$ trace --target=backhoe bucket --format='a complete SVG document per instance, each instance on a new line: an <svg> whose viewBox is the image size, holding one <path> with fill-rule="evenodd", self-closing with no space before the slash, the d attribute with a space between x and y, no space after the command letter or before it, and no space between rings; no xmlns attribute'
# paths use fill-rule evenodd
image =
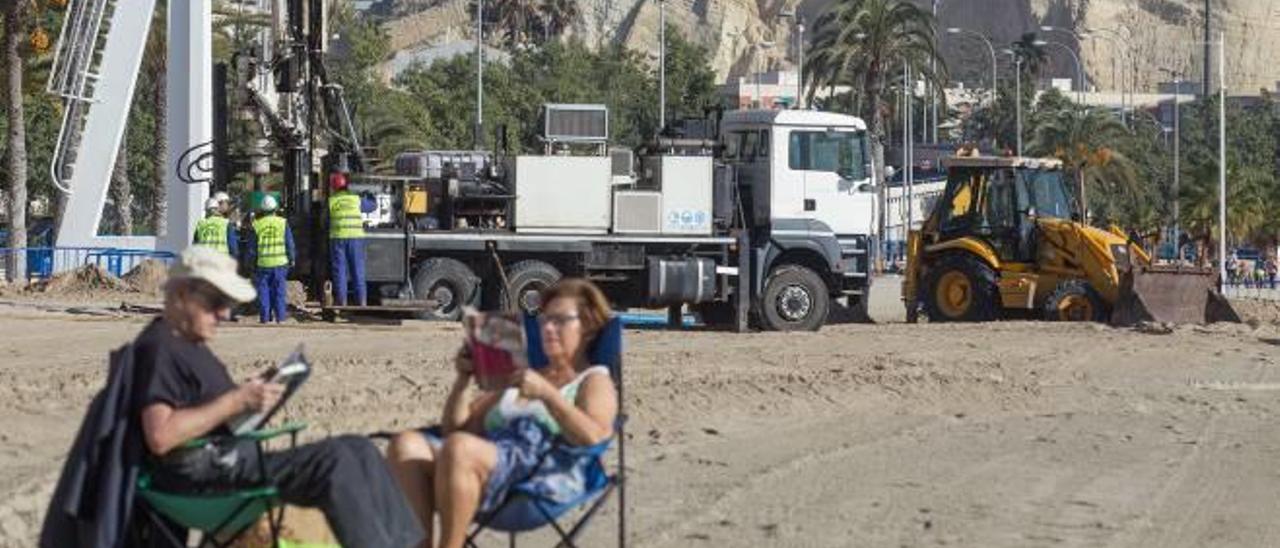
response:
<svg viewBox="0 0 1280 548"><path fill-rule="evenodd" d="M1139 266L1122 275L1119 301L1113 310L1112 324L1122 326L1131 326L1145 321L1152 322L1184 324L1205 324L1217 322L1241 322L1240 318L1227 300L1216 289L1216 275L1212 270L1180 267L1143 267Z"/></svg>

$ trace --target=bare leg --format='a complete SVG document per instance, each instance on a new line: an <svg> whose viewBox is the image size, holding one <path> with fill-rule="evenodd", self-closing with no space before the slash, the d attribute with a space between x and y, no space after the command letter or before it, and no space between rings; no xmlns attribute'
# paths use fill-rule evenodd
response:
<svg viewBox="0 0 1280 548"><path fill-rule="evenodd" d="M422 525L425 534L423 543L419 547L428 548L433 545L434 491L432 485L432 477L435 471L435 454L431 446L419 431L406 431L399 434L392 440L387 452L387 460L393 474Z"/></svg>
<svg viewBox="0 0 1280 548"><path fill-rule="evenodd" d="M477 510L485 483L497 461L497 449L492 443L472 434L459 432L450 435L443 446L436 469L435 498L443 503L439 509L441 520L441 548L462 548L470 524Z"/></svg>

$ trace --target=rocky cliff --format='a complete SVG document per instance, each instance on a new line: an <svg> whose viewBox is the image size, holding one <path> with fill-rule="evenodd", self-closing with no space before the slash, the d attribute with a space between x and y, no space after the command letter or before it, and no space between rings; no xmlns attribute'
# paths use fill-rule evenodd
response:
<svg viewBox="0 0 1280 548"><path fill-rule="evenodd" d="M1071 36L1058 32L1044 33L1044 38L1076 47L1086 67L1089 80L1101 90L1114 90L1129 64L1120 44L1126 42L1138 67L1136 78L1138 89L1154 91L1155 83L1168 79L1160 69L1177 70L1196 81L1202 72L1202 52L1203 0L939 0L940 27L960 26L989 35L999 47L1044 24L1078 30L1108 28L1126 40L1086 39L1078 47ZM811 22L836 0L667 0L667 21L711 52L711 63L722 79L750 72L755 68L790 68L797 54L793 22L778 15L793 6ZM1261 87L1274 90L1280 78L1280 64L1272 61L1280 50L1280 0L1213 0L1215 34L1219 28L1227 33L1227 75L1229 88L1236 93L1256 93ZM583 17L570 33L592 45L618 40L637 50L656 53L659 6L657 0L579 0ZM393 47L400 49L470 37L470 0L388 0L378 8L391 19L387 23L393 37ZM976 38L942 34L940 43L955 79L982 86L990 79L990 54ZM1074 63L1066 52L1055 47L1049 74L1067 78L1074 73ZM932 0L915 0L927 8Z"/></svg>

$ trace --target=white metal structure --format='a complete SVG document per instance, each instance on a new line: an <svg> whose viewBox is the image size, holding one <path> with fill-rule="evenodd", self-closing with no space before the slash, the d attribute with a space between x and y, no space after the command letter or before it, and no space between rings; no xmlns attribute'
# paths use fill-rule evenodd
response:
<svg viewBox="0 0 1280 548"><path fill-rule="evenodd" d="M185 185L177 178L177 158L196 145L208 143L212 137L211 62L211 0L188 0L170 3L167 36L187 38L169 41L168 84L168 141L170 156L167 183L169 237L160 243L154 236L102 236L98 232L112 172L125 131L136 82L151 25L156 0L70 0L58 43L47 91L64 99L64 118L50 171L55 186L69 195L58 227L56 246L78 247L180 250L186 247L208 194L208 184ZM54 265L59 269L75 265Z"/></svg>

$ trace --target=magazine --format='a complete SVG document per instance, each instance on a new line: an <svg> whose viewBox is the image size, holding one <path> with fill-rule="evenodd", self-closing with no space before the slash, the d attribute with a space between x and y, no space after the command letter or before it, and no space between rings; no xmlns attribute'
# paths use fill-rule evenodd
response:
<svg viewBox="0 0 1280 548"><path fill-rule="evenodd" d="M280 364L269 369L259 376L264 382L284 384L285 388L284 392L280 399L272 408L258 412L248 412L234 418L229 422L229 426L234 435L241 435L259 429L262 425L266 424L308 378L311 371L311 367L304 353L304 344L299 344L294 351L285 358Z"/></svg>
<svg viewBox="0 0 1280 548"><path fill-rule="evenodd" d="M477 384L483 390L500 390L518 384L524 371L528 368L527 343L523 322L518 314L484 313L468 308L464 313L463 323Z"/></svg>

